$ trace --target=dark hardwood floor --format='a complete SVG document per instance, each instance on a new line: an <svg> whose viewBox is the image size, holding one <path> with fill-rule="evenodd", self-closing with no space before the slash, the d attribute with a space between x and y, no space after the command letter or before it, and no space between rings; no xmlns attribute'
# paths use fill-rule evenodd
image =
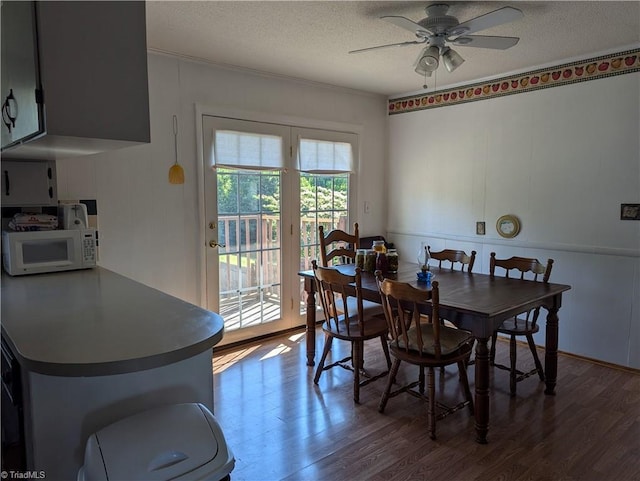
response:
<svg viewBox="0 0 640 481"><path fill-rule="evenodd" d="M314 369L306 366L304 332L224 351L214 352L215 414L235 455L237 465L231 475L232 481L311 480L432 480L461 481L482 480L617 481L640 480L640 375L635 371L619 369L564 355L559 355L557 396L544 396L544 386L535 376L517 384L517 397L510 398L508 373L495 368L492 375L491 415L488 445L475 443L474 420L466 408L437 422L437 441L430 440L426 430L426 404L406 394L390 399L384 414L378 413L377 407L385 379L361 388L361 405L352 402L352 374L337 367L322 374L318 387L312 383ZM436 378L439 399L456 400L462 396L455 365ZM365 367L373 372L385 368L379 342L371 341L365 349ZM495 360L508 363L508 343L500 341ZM347 356L348 344L335 341L332 356ZM532 357L524 345L518 347L518 360L526 365ZM323 336L319 331L317 353L321 352ZM474 374L471 366L468 370L473 391Z"/></svg>

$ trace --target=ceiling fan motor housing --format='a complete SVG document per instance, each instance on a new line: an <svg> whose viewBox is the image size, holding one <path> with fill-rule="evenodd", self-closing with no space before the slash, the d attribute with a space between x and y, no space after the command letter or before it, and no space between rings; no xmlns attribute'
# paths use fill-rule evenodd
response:
<svg viewBox="0 0 640 481"><path fill-rule="evenodd" d="M422 27L436 35L443 34L451 28L456 26L460 23L455 17L447 15L447 12L449 8L449 4L434 4L427 7L426 8L427 17L417 22Z"/></svg>

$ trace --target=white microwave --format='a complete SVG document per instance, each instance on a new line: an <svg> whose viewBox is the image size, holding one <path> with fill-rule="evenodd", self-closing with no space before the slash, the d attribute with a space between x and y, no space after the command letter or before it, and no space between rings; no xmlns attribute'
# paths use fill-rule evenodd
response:
<svg viewBox="0 0 640 481"><path fill-rule="evenodd" d="M91 268L96 266L96 229L75 229L71 230L57 230L20 232L2 231L2 254L4 270L11 276Z"/></svg>

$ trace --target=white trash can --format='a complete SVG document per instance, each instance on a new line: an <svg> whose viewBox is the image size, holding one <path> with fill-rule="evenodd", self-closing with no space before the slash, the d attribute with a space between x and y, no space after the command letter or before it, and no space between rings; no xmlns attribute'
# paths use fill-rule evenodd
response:
<svg viewBox="0 0 640 481"><path fill-rule="evenodd" d="M234 468L235 460L216 419L204 405L197 403L168 405L145 411L118 421L91 435L86 444L84 463L77 476L77 481L163 481L167 480L186 481L219 481L226 478Z"/></svg>

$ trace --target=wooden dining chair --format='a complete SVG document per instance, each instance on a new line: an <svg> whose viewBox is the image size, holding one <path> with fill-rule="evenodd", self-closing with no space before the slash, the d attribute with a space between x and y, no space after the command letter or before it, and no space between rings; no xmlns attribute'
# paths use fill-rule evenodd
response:
<svg viewBox="0 0 640 481"><path fill-rule="evenodd" d="M474 340L473 336L467 331L446 327L439 322L439 289L438 282L434 281L430 290L416 288L409 284L384 278L378 274L377 281L390 336L389 347L391 355L394 359L387 381L386 387L379 404L379 412L383 413L389 399L401 393L405 392L428 402L428 430L432 439L436 439L436 421L466 406L474 413L473 400L467 377L465 361L470 354ZM447 406L435 400L435 368L445 366L457 363L459 372L459 380L462 384L465 399L454 406ZM401 362L419 366L419 379L408 383L393 390ZM427 393L425 396L425 369L428 369ZM429 317L420 314L428 311Z"/></svg>
<svg viewBox="0 0 640 481"><path fill-rule="evenodd" d="M459 264L459 270L464 272L466 267L466 272L470 273L472 271L474 264L476 255L476 251L472 250L470 256L461 250L447 249L435 252L431 251L431 247L427 246L431 258L437 260L439 269L443 267L443 260L445 263L445 267L447 266L446 262L448 262L451 270Z"/></svg>
<svg viewBox="0 0 640 481"><path fill-rule="evenodd" d="M533 337L539 330L537 322L539 315L540 307L536 308L505 321L493 334L490 352L490 361L491 365L510 372L510 396L515 396L517 383L537 373L541 382L544 382L544 371L538 356ZM505 277L510 277L512 270L518 278L547 283L549 280L554 260L548 259L546 266L534 258L514 257L507 259L497 259L493 251L490 255L490 275L494 278L496 266L505 270ZM525 336L534 360L535 368L525 372L517 369L516 362L516 340L518 336ZM510 366L495 363L496 342L498 333L510 336Z"/></svg>
<svg viewBox="0 0 640 481"><path fill-rule="evenodd" d="M445 261L445 269L448 263L450 270L455 270L457 266L460 271L464 272L471 273L475 262L476 253L475 249L471 251L471 255L466 254L466 252L461 250L445 249L435 252L431 251L431 247L427 246L430 257L438 261L438 267L442 268ZM449 327L456 328L453 324L444 319L443 323ZM468 358L467 365L472 364ZM444 367L442 367L440 372L444 373Z"/></svg>
<svg viewBox="0 0 640 481"><path fill-rule="evenodd" d="M354 230L352 234L339 229L335 229L325 234L323 226L318 227L320 248L321 266L326 267L342 264L350 264L355 262L355 258L356 250L360 248L359 228L358 223L354 223ZM367 315L382 315L382 309L379 304L368 300L363 300L363 307ZM351 313L356 311L355 299L352 297L348 299ZM340 311L340 302L337 307Z"/></svg>
<svg viewBox="0 0 640 481"><path fill-rule="evenodd" d="M356 251L360 244L358 223L354 223L354 233L349 233L339 229L335 229L325 234L323 225L319 226L319 241L322 266L326 267L337 264L354 263Z"/></svg>
<svg viewBox="0 0 640 481"><path fill-rule="evenodd" d="M355 275L345 275L333 267L320 267L315 260L312 262L317 289L325 318L322 328L325 334L325 339L323 352L315 373L314 381L317 385L323 372L337 366L354 372L353 391L354 402L359 403L359 396L360 388L376 380L386 376L391 365L391 361L387 341L388 332L385 318L378 316L367 316L363 309L360 268L356 268ZM387 364L387 371L374 375L367 374L364 370L364 341L376 338L380 339ZM349 356L329 364L325 365L334 338L351 342L351 352ZM355 299L355 303L347 302L348 297ZM365 379L360 379L362 373Z"/></svg>

